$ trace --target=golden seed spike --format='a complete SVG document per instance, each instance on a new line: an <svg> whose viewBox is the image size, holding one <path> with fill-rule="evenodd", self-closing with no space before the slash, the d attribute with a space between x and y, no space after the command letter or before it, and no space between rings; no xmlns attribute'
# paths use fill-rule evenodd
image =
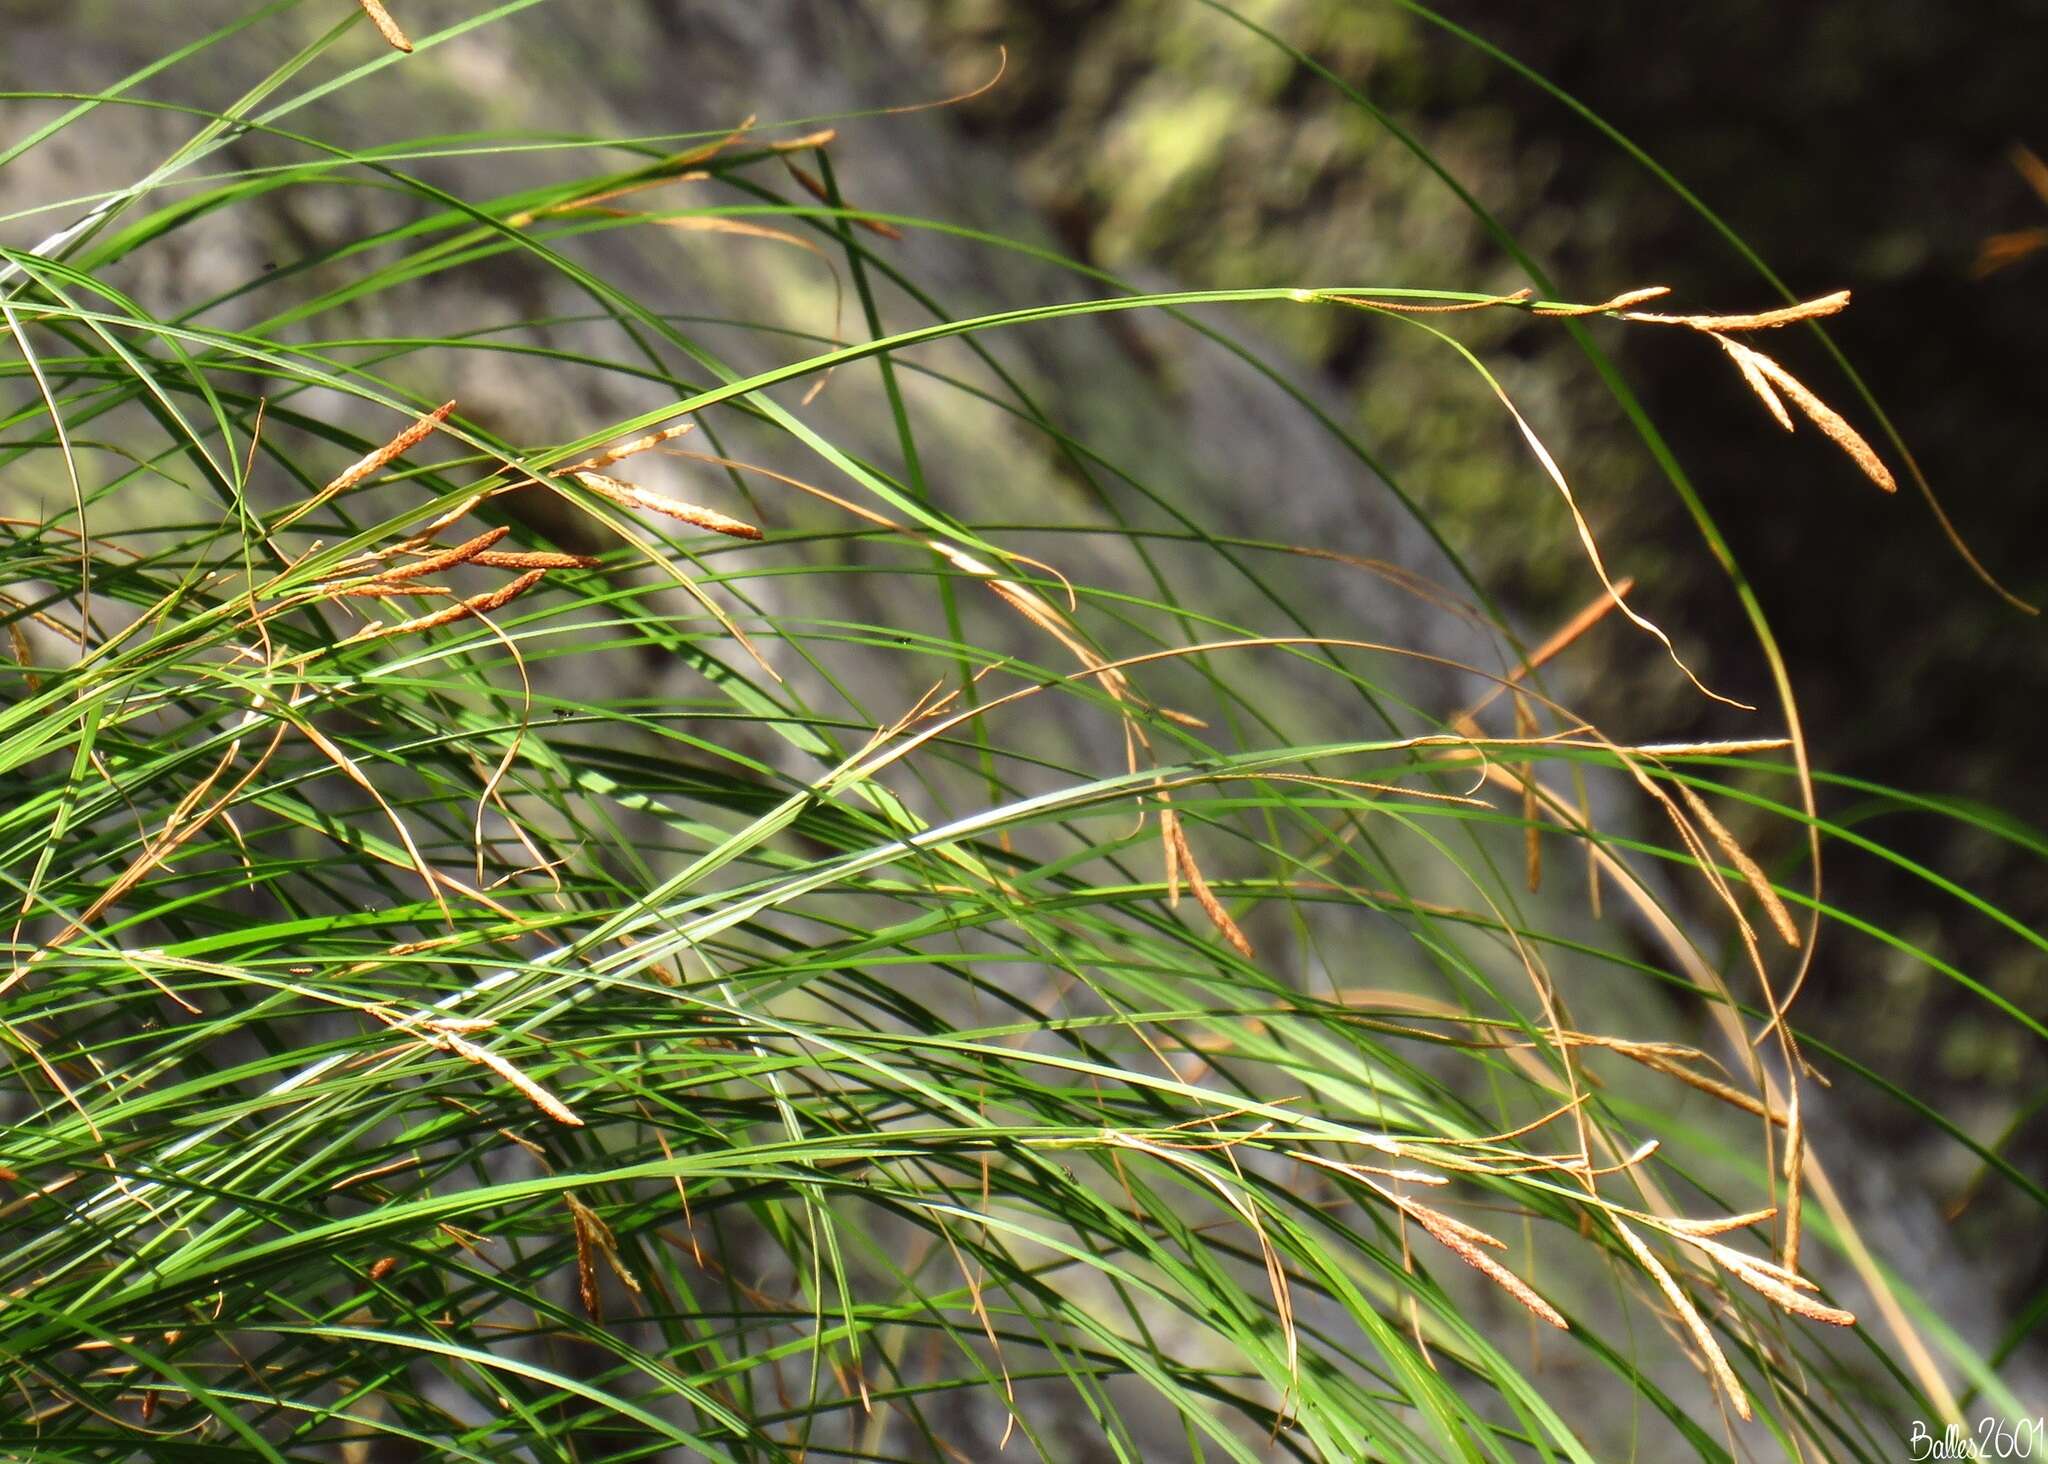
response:
<svg viewBox="0 0 2048 1464"><path fill-rule="evenodd" d="M713 532L748 540L759 540L764 536L759 528L721 513L675 499L599 473L588 471L574 471L568 474L583 486L624 506L639 508L669 517Z"/></svg>
<svg viewBox="0 0 2048 1464"><path fill-rule="evenodd" d="M1871 480L1887 493L1897 492L1897 481L1868 442L1851 425L1778 362L1762 352L1719 336L1722 346L1741 363L1745 362L1795 405L1828 437L1844 450Z"/></svg>
<svg viewBox="0 0 2048 1464"><path fill-rule="evenodd" d="M358 0L359 5L386 42L399 51L410 54L414 49L413 44L394 20L380 0Z"/></svg>
<svg viewBox="0 0 2048 1464"><path fill-rule="evenodd" d="M1671 315L1641 312L1630 312L1623 318L1637 322L1681 326L1710 333L1741 332L1780 328L1787 325L1833 315L1846 308L1852 299L1849 290L1841 290L1815 299L1764 312L1726 315Z"/></svg>

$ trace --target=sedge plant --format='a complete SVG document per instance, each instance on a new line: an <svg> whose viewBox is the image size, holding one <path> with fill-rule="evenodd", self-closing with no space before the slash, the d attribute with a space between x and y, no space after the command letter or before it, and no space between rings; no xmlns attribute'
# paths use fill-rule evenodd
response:
<svg viewBox="0 0 2048 1464"><path fill-rule="evenodd" d="M1481 310L1579 335L1719 549L1710 518L1601 352L1623 330L1723 354L1780 426L1818 428L1886 492L1889 457L1784 361L1848 296L1711 316L1644 288L1582 301L1540 279L1513 295L1364 282L1147 292L1016 238L848 202L833 117L640 138L498 132L365 143L323 133L321 104L534 8L501 4L415 35L400 6L271 4L88 96L17 90L1 173L69 131L140 113L177 140L122 187L14 203L0 286L7 338L0 855L12 915L0 1000L0 1454L65 1459L1298 1459L1893 1458L1909 1421L2026 1414L1989 1356L1950 1332L1901 1257L1874 1253L1801 1112L1818 1079L1914 1098L1798 1032L1796 994L1826 941L1874 938L1946 972L2037 1038L2041 1022L1933 953L1828 903L1828 853L1897 858L1825 809L1836 791L1966 821L2038 858L2041 840L1986 812L1827 779L1753 597L1730 565L1782 697L1714 744L1599 729L1560 691L1588 647L1694 674L1601 554L1567 467L1458 329ZM1347 544L1280 541L1179 492L1172 470L1050 408L1014 343L1135 313L1281 396L1382 495L1397 479L1256 342L1261 311L1362 310L1487 382L1528 443L1533 512L1569 515L1586 552L1588 609L1549 639L1520 630L1485 591ZM603 248L626 236L799 258L830 276L840 311L803 329L733 306L683 315L612 274ZM378 222L219 286L139 291L149 259L206 230L256 229L279 200L344 188L375 193ZM921 235L1066 281L1024 308L954 310L903 261ZM545 435L453 387L476 360L594 389L611 410ZM572 308L410 331L408 302L512 272ZM178 78L251 26L301 43L225 108L179 101ZM1315 589L1322 574L1357 578L1451 628L1426 644L1390 641ZM496 194L451 189L441 163L542 156L552 175ZM1932 870L1927 894L2038 948L2042 938ZM1690 1015L1702 1037L1607 1024L1615 1000ZM1923 1106L2031 1204L2040 1184ZM991 448L971 481L941 470L960 426ZM1730 823L1797 852L1767 872ZM1072 491L1028 501L1004 483L1034 473Z"/></svg>

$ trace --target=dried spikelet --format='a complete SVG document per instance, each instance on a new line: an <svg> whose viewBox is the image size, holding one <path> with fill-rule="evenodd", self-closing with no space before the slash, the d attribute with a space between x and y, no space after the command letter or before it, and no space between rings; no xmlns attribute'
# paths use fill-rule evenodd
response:
<svg viewBox="0 0 2048 1464"><path fill-rule="evenodd" d="M359 5L386 42L401 52L411 53L414 48L410 40L400 28L380 0L358 0Z"/></svg>
<svg viewBox="0 0 2048 1464"><path fill-rule="evenodd" d="M572 1223L576 1252L579 1295L587 1315L595 1322L604 1320L594 1255L596 1246L585 1220L586 1208L571 1197L564 1195L572 1210Z"/></svg>
<svg viewBox="0 0 2048 1464"><path fill-rule="evenodd" d="M1711 1236L1749 1227L1766 1222L1777 1214L1776 1207L1767 1207L1756 1211L1735 1215L1702 1219L1672 1218L1657 1220L1660 1226L1675 1233L1690 1236Z"/></svg>
<svg viewBox="0 0 2048 1464"><path fill-rule="evenodd" d="M1737 366L1745 382L1759 398L1783 428L1788 432L1795 431L1795 424L1777 391L1752 362L1753 352L1736 348L1734 343L1717 335L1716 340L1728 353Z"/></svg>
<svg viewBox="0 0 2048 1464"><path fill-rule="evenodd" d="M1758 738L1635 744L1624 750L1652 757L1691 755L1709 756L1732 755L1783 750L1793 745L1787 738Z"/></svg>
<svg viewBox="0 0 2048 1464"><path fill-rule="evenodd" d="M416 1167L418 1161L410 1156L397 1160L356 1171L332 1182L327 1188L330 1193L340 1192L371 1180Z"/></svg>
<svg viewBox="0 0 2048 1464"><path fill-rule="evenodd" d="M1091 673L1109 696L1120 703L1130 698L1130 680L1120 669L1107 663L1076 636L1060 612L1027 587L1000 576L995 569L965 551L939 538L924 539L924 544L959 569L982 580L1003 601L1032 624L1054 638ZM1149 746L1142 727L1128 716L1123 719L1127 736Z"/></svg>
<svg viewBox="0 0 2048 1464"><path fill-rule="evenodd" d="M1553 305L1532 307L1531 313L1539 316L1559 318L1574 318L1616 311L1668 295L1671 291L1669 286L1658 285L1631 289L1598 304L1576 305Z"/></svg>
<svg viewBox="0 0 2048 1464"><path fill-rule="evenodd" d="M1730 1085L1671 1060L1629 1044L1605 1044L1618 1053L1734 1106L1782 1127L1788 1121L1781 1110L1768 1109L1764 1102Z"/></svg>
<svg viewBox="0 0 2048 1464"><path fill-rule="evenodd" d="M1741 1281L1788 1311L1811 1320L1842 1327L1854 1327L1857 1320L1853 1313L1816 1301L1765 1275L1747 1270L1738 1270L1733 1272Z"/></svg>
<svg viewBox="0 0 2048 1464"><path fill-rule="evenodd" d="M792 138L766 141L762 144L770 153L784 153L813 150L828 145L837 138L837 129L829 127Z"/></svg>
<svg viewBox="0 0 2048 1464"><path fill-rule="evenodd" d="M499 488L487 493L473 494L429 523L404 542L403 548L419 548L430 542L441 532L464 518L488 497L494 497L507 489Z"/></svg>
<svg viewBox="0 0 2048 1464"><path fill-rule="evenodd" d="M584 1121L559 1099L495 1051L478 1045L453 1032L435 1030L431 1024L421 1033L432 1044L492 1071L517 1090L545 1114L559 1123L571 1126L583 1126Z"/></svg>
<svg viewBox="0 0 2048 1464"><path fill-rule="evenodd" d="M1681 326L1714 334L1773 329L1800 322L1834 315L1847 307L1851 298L1850 291L1842 290L1815 299L1760 313L1727 315L1669 315L1630 311L1624 318L1638 322Z"/></svg>
<svg viewBox="0 0 2048 1464"><path fill-rule="evenodd" d="M1164 878L1169 909L1178 909L1180 897L1180 866L1178 817L1168 801L1168 795L1161 793L1160 825L1164 862Z"/></svg>
<svg viewBox="0 0 2048 1464"><path fill-rule="evenodd" d="M1804 1131L1800 1113L1799 1090L1795 1084L1791 1093L1783 1174L1787 1186L1782 1247L1783 1266L1789 1271L1797 1272L1801 1232L1804 1155Z"/></svg>
<svg viewBox="0 0 2048 1464"><path fill-rule="evenodd" d="M1751 1406L1725 1355L1691 1301L1670 1273L1645 1244L1623 1221L1615 1219L1615 1228L1638 1262L1649 1274L1678 1314L1682 1323L1705 1358L1714 1377L1740 1418L1747 1422L1753 1417Z"/></svg>
<svg viewBox="0 0 2048 1464"><path fill-rule="evenodd" d="M415 941L398 944L387 948L385 954L390 957L400 957L442 947L459 941L465 937L458 935L446 935ZM442 1019L446 1021L454 1019Z"/></svg>
<svg viewBox="0 0 2048 1464"><path fill-rule="evenodd" d="M601 211L621 218L637 218L679 232L710 232L766 239L792 246L823 257L823 250L817 245L785 230L745 220L716 215L659 216L609 209Z"/></svg>
<svg viewBox="0 0 2048 1464"><path fill-rule="evenodd" d="M387 584L410 580L470 561L510 534L510 527L500 526L488 530L454 547L403 566L382 572L376 577L379 582Z"/></svg>
<svg viewBox="0 0 2048 1464"><path fill-rule="evenodd" d="M398 1266L398 1259L393 1256L385 1256L380 1258L372 1264L367 1275L371 1282L380 1282Z"/></svg>
<svg viewBox="0 0 2048 1464"><path fill-rule="evenodd" d="M659 494L593 471L573 471L569 475L586 488L623 505L667 516L703 529L741 539L758 540L763 537L761 530L755 526L713 511Z"/></svg>
<svg viewBox="0 0 2048 1464"><path fill-rule="evenodd" d="M600 1255L621 1283L636 1294L642 1290L640 1283L619 1257L613 1232L601 1216L572 1193L565 1192L564 1199L571 1212L577 1251L579 1293L586 1310L593 1320L602 1320L600 1295L597 1283L595 1258Z"/></svg>
<svg viewBox="0 0 2048 1464"><path fill-rule="evenodd" d="M1491 1234L1443 1212L1430 1210L1430 1214L1436 1223L1448 1227L1470 1242L1497 1250L1507 1250L1506 1243ZM1416 1204L1417 1211L1427 1208Z"/></svg>
<svg viewBox="0 0 2048 1464"><path fill-rule="evenodd" d="M14 657L31 694L41 691L42 680L32 666L33 652L26 635L19 622L10 620L7 626Z"/></svg>
<svg viewBox="0 0 2048 1464"><path fill-rule="evenodd" d="M407 583L395 584L379 581L339 589L338 593L345 597L379 598L430 597L444 596L452 593L452 588L446 585Z"/></svg>
<svg viewBox="0 0 2048 1464"><path fill-rule="evenodd" d="M1155 706L1151 709L1161 717L1180 726L1201 730L1209 728L1210 723L1189 713L1165 706Z"/></svg>
<svg viewBox="0 0 2048 1464"><path fill-rule="evenodd" d="M1692 814L1703 826L1757 896L1774 928L1787 945L1797 948L1801 945L1800 933L1790 914L1765 874L1716 817L1705 802L1689 784L1681 782L1676 786Z"/></svg>
<svg viewBox="0 0 2048 1464"><path fill-rule="evenodd" d="M323 500L349 490L380 470L425 439L455 409L456 401L450 400L415 421L382 446L353 463L322 489L318 497ZM375 0L362 0L366 10L370 10Z"/></svg>
<svg viewBox="0 0 2048 1464"><path fill-rule="evenodd" d="M498 609L530 588L544 577L546 570L534 570L523 574L507 585L493 591L481 593L429 614L385 627L371 627L364 636L410 634L432 629Z"/></svg>
<svg viewBox="0 0 2048 1464"><path fill-rule="evenodd" d="M497 1130L498 1135L544 1162L548 1159L547 1151L538 1143L503 1126Z"/></svg>
<svg viewBox="0 0 2048 1464"><path fill-rule="evenodd" d="M694 430L694 423L684 423L650 433L624 444L606 450L572 465L570 471L594 471L601 470L625 458L650 450Z"/></svg>
<svg viewBox="0 0 2048 1464"><path fill-rule="evenodd" d="M1398 1200L1401 1209L1415 1219L1433 1237L1460 1259L1492 1280L1534 1315L1560 1330L1569 1330L1569 1324L1561 1314L1519 1277L1498 1263L1474 1241L1481 1241L1504 1249L1504 1243L1412 1200Z"/></svg>
<svg viewBox="0 0 2048 1464"><path fill-rule="evenodd" d="M1790 1269L1710 1241L1680 1237L1706 1252L1733 1276L1789 1312L1831 1325L1847 1327L1857 1324L1853 1313L1823 1303L1806 1294L1818 1290L1814 1283Z"/></svg>
<svg viewBox="0 0 2048 1464"><path fill-rule="evenodd" d="M1868 442L1844 419L1780 364L1766 354L1717 335L1724 348L1741 364L1746 362L1767 381L1799 407L1818 428L1848 454L1871 480L1887 493L1896 492L1897 481Z"/></svg>
<svg viewBox="0 0 2048 1464"><path fill-rule="evenodd" d="M1521 767L1520 778L1522 786L1522 816L1524 823L1526 881L1530 894L1540 893L1542 881L1542 832L1538 814L1535 763L1526 761ZM1540 729L1526 698L1518 692L1513 699L1517 738L1532 738L1538 735Z"/></svg>
<svg viewBox="0 0 2048 1464"><path fill-rule="evenodd" d="M1225 940L1247 960L1255 958L1250 942L1209 887L1193 856L1184 831L1176 817L1164 827L1173 843L1178 864L1185 872L1189 887L1197 902Z"/></svg>
<svg viewBox="0 0 2048 1464"><path fill-rule="evenodd" d="M799 184L821 202L831 204L832 200L828 191L820 180L785 155L783 159L784 165ZM858 226L887 239L900 241L903 237L901 230L884 221L862 217L856 217L851 220Z"/></svg>
<svg viewBox="0 0 2048 1464"><path fill-rule="evenodd" d="M472 562L484 567L530 570L538 570L596 567L603 562L601 557L548 551L489 551L477 554Z"/></svg>
<svg viewBox="0 0 2048 1464"><path fill-rule="evenodd" d="M1681 1237L1732 1272L1752 1272L1766 1277L1781 1285L1809 1293L1818 1292L1818 1286L1809 1279L1766 1258L1750 1256L1727 1245L1710 1239Z"/></svg>

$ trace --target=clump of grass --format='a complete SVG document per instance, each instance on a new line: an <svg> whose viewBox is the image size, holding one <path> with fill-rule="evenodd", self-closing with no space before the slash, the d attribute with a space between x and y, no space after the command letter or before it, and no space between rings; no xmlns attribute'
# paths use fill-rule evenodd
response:
<svg viewBox="0 0 2048 1464"><path fill-rule="evenodd" d="M1316 608L1301 565L1373 569L1346 549L1237 539L1178 516L1114 524L1128 573L1076 571L1019 547L1000 488L940 487L925 476L920 403L941 393L998 440L1022 433L1107 500L1170 502L1145 461L1120 462L1047 414L1002 362L1004 333L1142 309L1185 322L1193 345L1269 370L1210 313L1354 304L1446 343L1448 361L1486 368L1432 320L1473 308L1712 334L1788 424L1780 390L1860 460L1874 449L1735 332L1815 319L1846 298L1746 317L1646 316L1633 290L1597 304L1432 289L1298 286L1089 296L976 316L939 311L884 250L937 223L847 205L815 121L789 137L753 125L613 148L624 167L499 197L458 199L410 170L433 142L353 149L287 128L314 58L344 55L366 74L408 52L425 66L448 33L408 37L374 0L360 1L392 48L362 62L360 24L329 33L193 133L145 187L50 206L64 217L42 247L7 253L6 463L62 478L68 501L7 520L1 585L17 665L0 669L0 865L18 895L0 1029L8 1051L1 1445L36 1458L223 1451L255 1458L332 1458L380 1438L429 1458L975 1457L1006 1443L1051 1456L1588 1457L1589 1420L1547 1392L1534 1345L1501 1321L1533 1319L1598 1377L1582 1408L1642 1405L1666 1430L1657 1447L1725 1458L1722 1429L1803 1453L1883 1454L1885 1420L1955 1411L1910 1294L1871 1257L1800 1117L1806 1050L1786 1015L1821 924L1836 912L1751 857L1706 799L1740 800L1821 843L1812 782L1791 724L1743 740L1675 744L1608 736L1545 689L1610 610L1677 651L1608 575L1559 463L1487 373L1561 492L1607 595L1530 651L1500 617L1407 568L1381 566L1392 587L1489 631L1493 664L1369 640ZM866 335L850 342L778 334L776 364L750 370L566 251L571 241L654 225L727 247L796 241L834 261L863 303ZM350 286L230 329L221 297L147 304L116 284L125 262L268 193L365 177L406 204L405 215L320 261L349 263ZM615 334L603 352L547 346L547 322L482 334L362 338L342 303L411 298L491 258L582 291ZM516 350L547 371L572 365L653 392L570 442L521 441L442 398L469 353ZM1717 1023L1738 1072L1706 1050L1587 1028L1592 975L1662 984ZM802 414L834 372L874 372L896 458L823 432ZM1653 867L1665 863L1708 892L1760 998L1741 995L1668 907ZM1558 840L1584 848L1586 895L1606 889L1659 944L1649 955L1610 920L1589 937L1554 905ZM701 473L702 496L766 492L743 519L641 484L659 470ZM1587 779L1667 822L1594 826ZM1802 964L1780 995L1752 903ZM1460 700L1410 701L1412 669L1452 675ZM284 161L229 167L225 141L260 138ZM605 202L688 185L678 207L635 213ZM1859 1286L1886 1329L1863 1327L1829 1288ZM119 86L76 107L75 126L129 102ZM2001 1408L1996 1372L1941 1338ZM1091 524L1027 526L1076 552ZM1666 1125L1686 1093L1727 1115ZM877 294L925 323L886 330ZM857 536L874 570L826 551ZM1802 1252L1803 1196L1826 1216Z"/></svg>

